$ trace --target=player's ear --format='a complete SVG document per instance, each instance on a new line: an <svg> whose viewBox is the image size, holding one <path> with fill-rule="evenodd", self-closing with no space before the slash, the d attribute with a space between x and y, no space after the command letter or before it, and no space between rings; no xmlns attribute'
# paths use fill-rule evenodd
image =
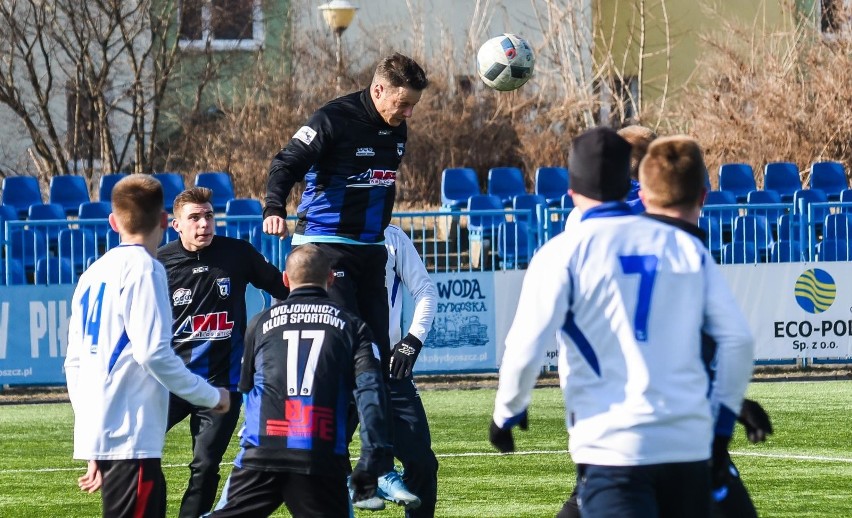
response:
<svg viewBox="0 0 852 518"><path fill-rule="evenodd" d="M290 281L290 280L286 271L284 272L283 273L283 281L284 285L288 288L291 288Z"/></svg>
<svg viewBox="0 0 852 518"><path fill-rule="evenodd" d="M108 221L110 225L111 228L116 232L120 232L115 215L114 213L110 213L108 217Z"/></svg>
<svg viewBox="0 0 852 518"><path fill-rule="evenodd" d="M332 286L335 280L334 272L335 271L331 270L328 273L326 289Z"/></svg>

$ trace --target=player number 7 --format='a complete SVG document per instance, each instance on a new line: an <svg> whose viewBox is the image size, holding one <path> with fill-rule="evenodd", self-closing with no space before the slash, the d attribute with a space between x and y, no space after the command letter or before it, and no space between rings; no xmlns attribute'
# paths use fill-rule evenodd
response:
<svg viewBox="0 0 852 518"><path fill-rule="evenodd" d="M649 312L652 292L658 264L658 257L651 255L636 255L632 256L619 256L623 274L639 274L640 278L638 294L634 319L634 331L636 340L640 342L647 342Z"/></svg>

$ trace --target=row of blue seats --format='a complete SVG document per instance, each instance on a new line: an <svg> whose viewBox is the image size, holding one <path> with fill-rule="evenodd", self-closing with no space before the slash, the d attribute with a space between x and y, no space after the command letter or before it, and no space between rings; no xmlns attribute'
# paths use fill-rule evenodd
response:
<svg viewBox="0 0 852 518"><path fill-rule="evenodd" d="M764 168L763 189L758 189L753 168L746 163L726 163L719 167L719 191L733 198L732 203L744 203L752 192L766 192L768 196L777 196L778 202L791 202L795 192L804 189L798 166L790 162L770 162ZM443 169L441 183L441 205L446 208L455 209L465 208L467 198L481 193L478 175L473 168L460 167ZM499 196L504 207L511 207L514 196L527 194L523 172L518 167L495 167L488 170L486 194ZM823 191L831 201L838 200L842 191L849 187L845 169L842 163L834 161L822 161L811 164L810 171L809 189ZM534 181L534 193L543 196L549 206L556 208L569 187L569 175L566 167L539 167L536 171Z"/></svg>
<svg viewBox="0 0 852 518"><path fill-rule="evenodd" d="M81 204L92 202L85 178L75 175L63 175L51 177L47 199L48 203L61 206L67 216L76 214ZM26 217L30 206L43 203L43 198L37 178L30 176L10 176L3 179L1 204L14 209L21 218ZM231 176L225 172L202 172L195 175L194 186L208 187L213 190L213 205L215 210L223 212L228 201L236 197ZM164 172L151 175L163 184L167 211L171 212L174 198L186 188L183 176L178 173ZM127 175L122 173L102 175L99 180L98 201L110 203L112 190L117 182Z"/></svg>

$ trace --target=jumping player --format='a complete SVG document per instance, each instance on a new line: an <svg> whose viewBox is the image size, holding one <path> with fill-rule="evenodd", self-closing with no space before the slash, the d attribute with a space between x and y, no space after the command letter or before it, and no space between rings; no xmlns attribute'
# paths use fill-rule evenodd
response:
<svg viewBox="0 0 852 518"><path fill-rule="evenodd" d="M281 272L271 264L247 241L216 235L211 189L194 186L175 197L173 226L180 238L159 248L158 258L164 265L168 276L173 318L173 347L191 371L205 378L212 384L230 391L231 410L223 415L213 414L174 394L170 398L168 421L168 430L189 416L193 447L193 459L190 464L190 478L181 503L180 516L184 518L196 518L211 509L219 484L219 466L238 422L242 400L237 388L247 318L245 299L246 286L250 283L279 299L286 298L288 291L282 281Z"/></svg>
<svg viewBox="0 0 852 518"><path fill-rule="evenodd" d="M267 517L283 503L295 518L347 517L350 511L346 479L350 469L348 451L348 406L354 392L361 428L361 456L351 476L355 502L375 495L378 474L389 471L390 442L386 432L387 401L377 350L366 324L329 298L325 289L334 279L327 256L317 246L308 244L295 248L287 258L284 281L292 290L288 299L252 318L246 337L239 390L247 395L245 425L241 433L241 448L214 517Z"/></svg>
<svg viewBox="0 0 852 518"><path fill-rule="evenodd" d="M171 320L166 272L154 256L167 222L163 206L163 191L159 182L147 175L131 175L116 184L112 197L113 212L109 216L110 226L121 235L121 244L107 252L82 274L73 295L65 369L69 394L74 411L74 458L89 460L88 472L79 481L80 488L93 493L102 486L103 517L166 517L166 487L160 463L166 429L169 391L202 408L212 408L211 413L220 414L229 410L230 398L227 390L215 388L187 369L171 348Z"/></svg>

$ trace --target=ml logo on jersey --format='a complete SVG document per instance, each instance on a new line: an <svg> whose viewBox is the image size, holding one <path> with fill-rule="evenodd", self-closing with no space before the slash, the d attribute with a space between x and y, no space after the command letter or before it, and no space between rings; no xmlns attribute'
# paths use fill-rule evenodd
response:
<svg viewBox="0 0 852 518"><path fill-rule="evenodd" d="M395 182L397 171L393 170L379 170L369 169L366 172L348 177L349 183L346 187L359 188L379 186L387 187L392 186Z"/></svg>
<svg viewBox="0 0 852 518"><path fill-rule="evenodd" d="M364 148L357 148L355 155L357 157L371 157L375 156L375 153L372 147L366 147Z"/></svg>
<svg viewBox="0 0 852 518"><path fill-rule="evenodd" d="M230 338L234 325L234 321L228 321L228 312L217 312L200 315L195 315L187 317L181 324L175 332L174 336L183 342L197 340L212 340Z"/></svg>
<svg viewBox="0 0 852 518"><path fill-rule="evenodd" d="M230 295L231 287L231 282L229 277L225 277L227 278L222 278L216 279L216 283L218 290L220 298L226 298Z"/></svg>
<svg viewBox="0 0 852 518"><path fill-rule="evenodd" d="M400 158L404 155L405 149L405 143L397 143L397 154Z"/></svg>
<svg viewBox="0 0 852 518"><path fill-rule="evenodd" d="M176 306L187 305L191 303L192 299L192 290L185 288L180 288L175 291L172 296L173 300L173 305Z"/></svg>

